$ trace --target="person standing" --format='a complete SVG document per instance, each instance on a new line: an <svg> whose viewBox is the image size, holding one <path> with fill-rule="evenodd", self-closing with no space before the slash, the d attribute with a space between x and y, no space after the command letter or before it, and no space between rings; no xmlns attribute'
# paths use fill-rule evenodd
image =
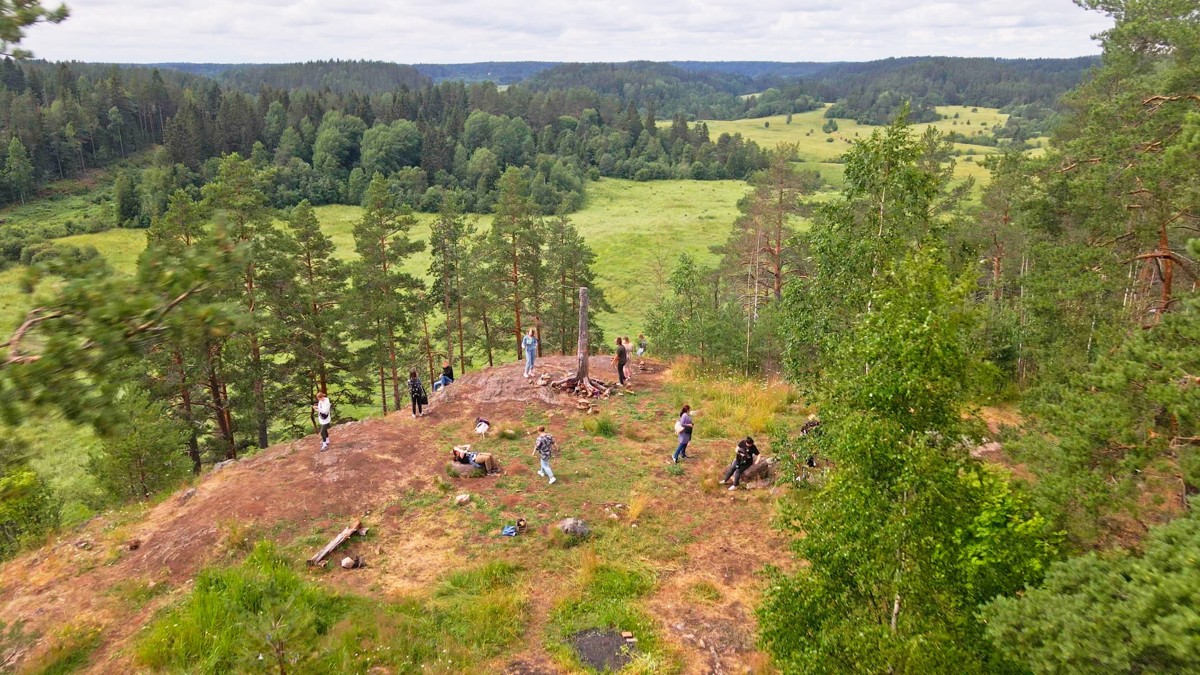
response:
<svg viewBox="0 0 1200 675"><path fill-rule="evenodd" d="M685 404L682 408L679 418L675 425L675 430L678 435L678 445L673 455L672 459L673 463L677 463L682 459L687 459L686 448L691 441L694 427L692 418L690 414L691 409L690 406Z"/></svg>
<svg viewBox="0 0 1200 675"><path fill-rule="evenodd" d="M453 368L450 361L448 360L443 361L443 368L441 376L433 384L433 390L435 393L441 389L454 382L454 375Z"/></svg>
<svg viewBox="0 0 1200 675"><path fill-rule="evenodd" d="M620 385L624 387L626 378L624 371L628 358L628 353L620 337L616 338L616 353L613 358L613 362L617 369Z"/></svg>
<svg viewBox="0 0 1200 675"><path fill-rule="evenodd" d="M415 370L411 370L408 384L412 406L412 417L424 416L423 407L428 401L427 396L422 383Z"/></svg>
<svg viewBox="0 0 1200 675"><path fill-rule="evenodd" d="M532 376L538 345L538 340L535 334L535 329L531 328L528 333L522 340L522 346L524 350L526 358L524 377L528 378Z"/></svg>
<svg viewBox="0 0 1200 675"><path fill-rule="evenodd" d="M647 350L647 342L644 334L639 334L637 344L636 354L640 359L644 356Z"/></svg>
<svg viewBox="0 0 1200 675"><path fill-rule="evenodd" d="M734 460L728 468L719 484L723 485L727 483L732 476L733 481L729 488L730 491L736 490L739 485L741 476L756 462L759 452L752 437L748 437L738 442Z"/></svg>
<svg viewBox="0 0 1200 675"><path fill-rule="evenodd" d="M626 361L623 369L625 378L629 382L632 378L632 370L629 357L633 352L631 339L625 336L623 339L623 344L626 356Z"/></svg>
<svg viewBox="0 0 1200 675"><path fill-rule="evenodd" d="M540 468L538 472L538 476L548 477L548 484L552 484L556 482L556 478L551 469L549 462L552 456L555 443L553 438L550 434L546 432L544 425L537 428L538 435L535 443L534 454L538 456L540 460Z"/></svg>
<svg viewBox="0 0 1200 675"><path fill-rule="evenodd" d="M324 392L320 392L316 395L317 403L312 408L317 414L317 420L322 441L320 451L327 451L329 443L329 428L331 424L331 402Z"/></svg>

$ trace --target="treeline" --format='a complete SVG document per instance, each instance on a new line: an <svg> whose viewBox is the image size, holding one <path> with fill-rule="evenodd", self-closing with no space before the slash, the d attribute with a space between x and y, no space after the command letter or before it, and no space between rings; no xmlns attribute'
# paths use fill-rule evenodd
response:
<svg viewBox="0 0 1200 675"><path fill-rule="evenodd" d="M829 116L855 119L864 124L887 125L907 103L914 123L937 120L935 106L952 105L1000 107L1036 104L1049 107L1064 93L1081 82L1087 70L1097 64L1095 56L1070 59L1001 59L941 57L912 57L859 63L800 64L682 62L678 63L635 62L600 64L564 64L538 73L521 85L538 91L583 87L617 97L644 110L650 108L667 117L681 112L693 119L732 119L802 112L812 108L811 101L836 103ZM760 96L741 97L770 91Z"/></svg>
<svg viewBox="0 0 1200 675"><path fill-rule="evenodd" d="M1089 69L1099 64L1096 57L1082 57L1071 59L1025 59L1015 60L975 58L924 57L920 58L891 59L863 64L841 64L833 66L796 84L794 91L837 103L827 112L830 117L849 118L863 124L884 125L897 116L905 105L910 106L909 118L915 122L937 121L936 105L965 105L1001 108L1029 104L1052 106L1060 96L1081 82Z"/></svg>
<svg viewBox="0 0 1200 675"><path fill-rule="evenodd" d="M224 69L212 76L223 85L250 93L256 93L264 88L292 91L301 89L328 90L341 95L347 95L353 92L363 95L397 91L404 88L418 89L430 83L429 79L412 66L380 61L354 60L331 60L288 64L246 65Z"/></svg>
<svg viewBox="0 0 1200 675"><path fill-rule="evenodd" d="M415 216L395 199L385 178L377 173L367 186L362 216L353 229L355 260L340 259L307 201L280 212L265 199L269 173L235 154L223 158L197 198L185 190L175 192L147 230L147 247L132 278L114 274L99 261L48 257L38 270L65 277L54 304L35 309L2 349L0 381L4 415L19 415L30 406L57 406L73 419L93 425L102 442L89 467L115 500L144 499L207 463L237 457L247 449L314 432L314 395L323 391L332 398L336 418L345 421L361 406L374 406L384 413L407 407L411 370L428 388L446 360L458 371L516 357L522 332L537 327L542 354L574 354L578 337L578 287L592 287L592 310L608 311L602 289L594 288L593 254L567 216L541 217L522 169L509 167L500 179L494 226L482 231L451 199L442 204L428 243L412 238ZM0 513L36 510L38 527L49 520L45 486L36 481L20 495L0 494ZM1 480L28 473L14 447L0 448ZM428 245L432 254L428 272L417 277L404 271L407 261ZM599 344L603 332L593 323L588 330ZM0 540L0 556L14 549Z"/></svg>
<svg viewBox="0 0 1200 675"><path fill-rule="evenodd" d="M993 178L976 207L952 181L946 140L932 130L915 136L903 117L846 153L844 190L836 200L806 201L801 176L772 171L761 177L719 268L704 270L685 258L649 319L659 346L747 368L776 366L802 387L821 416L817 433L775 440L793 476L813 476L805 461L830 462L830 472L782 514L793 533L800 570L774 574L759 616L762 640L780 669L798 672L1193 672L1200 666L1200 643L1183 618L1195 603L1196 569L1185 564L1200 548L1194 497L1200 490L1200 297L1197 293L1200 140L1194 12L1190 5L1163 1L1125 7L1106 36L1103 65L1061 102L1065 111L1044 157L1004 153L991 160ZM1023 413L1018 427L995 429L963 412L990 401L1013 401ZM783 256L776 255L780 217L785 225ZM990 453L1020 472L978 459ZM787 276L777 293L776 269Z"/></svg>
<svg viewBox="0 0 1200 675"><path fill-rule="evenodd" d="M736 135L711 139L703 127L689 134L660 134L654 115L586 90L540 92L452 82L372 95L309 89L290 91L264 86L256 95L225 87L210 79L177 73L74 64L21 64L0 61L0 140L0 201L20 201L33 194L44 181L75 176L161 143L151 168L123 172L114 189L112 225L143 228L165 211L169 196L177 189L198 187L213 177L218 157L235 151L271 173L265 189L270 203L279 209L306 200L313 204L360 204L372 175L382 172L400 204L433 213L449 198L469 212L490 212L497 200L497 181L508 167L519 167L528 175L534 200L543 214L575 210L582 204L585 181L604 176L649 180L672 178L709 179L744 178L766 163L761 149ZM4 259L13 261L52 233L0 227ZM364 64L343 62L296 67L324 78L329 67L360 69Z"/></svg>

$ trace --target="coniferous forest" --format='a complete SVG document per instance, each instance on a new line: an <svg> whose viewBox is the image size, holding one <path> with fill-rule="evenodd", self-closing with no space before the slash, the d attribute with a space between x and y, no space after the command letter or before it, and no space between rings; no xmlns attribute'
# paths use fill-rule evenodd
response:
<svg viewBox="0 0 1200 675"><path fill-rule="evenodd" d="M52 198L63 182L108 180L95 215L64 223L0 217L0 269L20 270L21 297L36 298L0 338L0 416L9 426L70 425L95 437L85 470L98 487L88 517L158 501L188 485L202 492L213 465L254 458L315 433L317 393L336 400L335 426L374 416L408 418L411 369L428 387L443 371L498 373L523 355L521 337L536 328L538 357L574 357L584 331L594 354L617 357L598 319L625 290L577 224L595 186L609 179L642 183L739 181L736 219L690 226L721 231L705 252L656 241L671 256L637 317L660 375L589 404L561 456L570 509L602 502L613 523L642 525L642 535L606 528L584 545L552 543L531 570L499 560L403 601L337 594L291 568L287 527L239 548L227 532L221 563L200 573L194 589L163 598L123 661L156 671L188 671L190 649L212 650L203 672L221 672L273 654L280 673L383 667L413 673L436 656L360 657L390 639L442 646L436 632L457 635L447 669L484 673L518 650L525 623L494 643L432 627L533 616L518 580L544 562L583 570L536 630L557 667L590 668L569 644L585 630L637 630L643 651L627 672L683 672L695 664L668 643L667 602L638 603L674 582L700 536L673 522L691 503L651 504L655 492L715 503L726 482L687 476L687 463L659 467L670 448L622 467L641 482L621 500L596 498L622 449L659 441L684 401L721 400L696 411L696 430L721 437L720 454L751 431L771 450L772 479L754 505L785 545L746 573L754 603L745 610L764 673L1184 673L1200 671L1200 523L1193 510L1200 483L1200 20L1193 0L1078 0L1111 20L1099 56L1068 59L895 58L867 63L671 62L402 65L377 61L142 66L37 60L17 49L24 27L67 19L62 9L0 7L0 199L11 209ZM33 450L15 436L0 439L0 559L14 559L82 533ZM220 644L199 628L206 603L233 602L240 584L261 584L261 605L221 609L250 627ZM120 228L145 232L133 270L117 270L102 251L62 238ZM387 502L415 521L465 485L440 475ZM20 633L22 624L0 621L0 656L15 661L77 643ZM494 530L522 504L530 472L512 471L494 484L520 498L466 505ZM708 126L750 120L765 133L809 112L825 126L770 144ZM523 428L566 421L510 409L492 451L528 456ZM735 596L711 576L670 601L729 613ZM319 214L335 204L352 214L351 250L336 244ZM947 106L1005 115L985 133L950 119ZM815 162L811 147L833 144L839 121L855 129L830 162ZM450 424L414 433L412 445L458 443ZM492 557L490 530L456 550ZM580 320L580 287L590 289L591 314ZM457 596L479 583L480 609ZM753 411L774 387L787 393Z"/></svg>

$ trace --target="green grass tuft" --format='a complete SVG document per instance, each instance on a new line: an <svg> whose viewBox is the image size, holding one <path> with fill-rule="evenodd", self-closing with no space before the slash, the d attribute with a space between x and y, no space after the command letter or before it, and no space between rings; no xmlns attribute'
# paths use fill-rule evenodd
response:
<svg viewBox="0 0 1200 675"><path fill-rule="evenodd" d="M527 616L526 593L517 587L519 569L498 561L475 571L451 574L431 599L383 602L357 596L337 595L302 579L271 543L261 541L243 563L234 567L206 569L197 577L191 594L180 604L160 614L146 630L135 648L139 662L150 669L207 673L241 672L249 663L294 672L366 672L376 667L392 672L414 672L426 669L442 672L470 671L519 642Z"/></svg>
<svg viewBox="0 0 1200 675"><path fill-rule="evenodd" d="M619 432L618 426L615 420L606 412L601 415L585 418L582 424L584 430L596 436L608 438L612 438L617 436Z"/></svg>

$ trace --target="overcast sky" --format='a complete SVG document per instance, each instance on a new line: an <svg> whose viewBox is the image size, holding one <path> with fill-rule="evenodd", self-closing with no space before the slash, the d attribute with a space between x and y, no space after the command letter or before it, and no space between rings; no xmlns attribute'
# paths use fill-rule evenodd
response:
<svg viewBox="0 0 1200 675"><path fill-rule="evenodd" d="M930 55L1020 57L1067 57L1100 53L1091 36L1109 27L1108 17L1080 9L1070 0L494 0L332 0L66 0L73 14L64 24L32 28L24 45L45 59L115 62L290 62L332 58L384 60L405 63L443 63L528 60L557 61L702 60L862 61L893 56Z"/></svg>

